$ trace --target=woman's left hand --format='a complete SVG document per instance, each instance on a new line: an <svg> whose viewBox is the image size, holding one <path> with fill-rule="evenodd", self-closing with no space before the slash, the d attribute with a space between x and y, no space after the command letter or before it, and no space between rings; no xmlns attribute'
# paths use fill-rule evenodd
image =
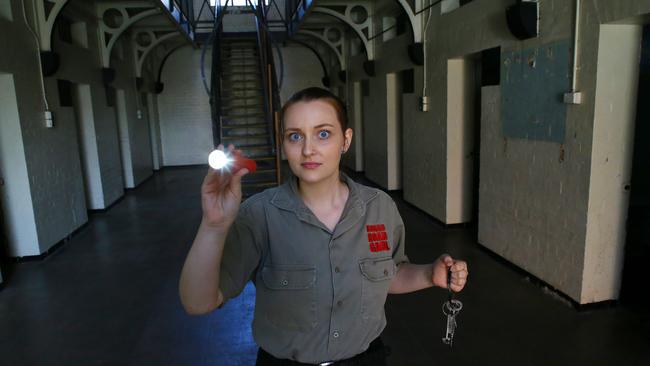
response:
<svg viewBox="0 0 650 366"><path fill-rule="evenodd" d="M433 272L432 276L433 284L442 288L448 288L448 270L451 266L451 291L458 292L462 291L466 284L468 276L468 267L466 262L461 260L454 260L449 254L442 254L433 264Z"/></svg>

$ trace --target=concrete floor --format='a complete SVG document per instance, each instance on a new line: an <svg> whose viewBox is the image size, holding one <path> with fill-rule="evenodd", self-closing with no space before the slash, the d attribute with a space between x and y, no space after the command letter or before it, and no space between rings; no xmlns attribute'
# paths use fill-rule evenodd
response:
<svg viewBox="0 0 650 366"><path fill-rule="evenodd" d="M255 289L249 285L243 295L227 304L222 310L202 317L189 317L183 312L177 294L177 283L182 264L200 219L199 187L205 168L178 168L162 170L106 212L92 214L90 222L63 245L43 260L3 265L5 284L0 293L0 365L253 365L256 351L250 329ZM392 349L389 365L650 365L650 312L647 307L615 306L579 312L561 297L527 278L525 274L500 260L476 244L472 228L446 228L395 196L407 228L407 255L416 263L430 262L443 252L466 259L470 266L470 282L459 298L465 306L458 318L458 328L454 346L451 350L440 341L446 324L440 308L447 294L438 288L389 298L387 304L388 325L383 338Z"/></svg>

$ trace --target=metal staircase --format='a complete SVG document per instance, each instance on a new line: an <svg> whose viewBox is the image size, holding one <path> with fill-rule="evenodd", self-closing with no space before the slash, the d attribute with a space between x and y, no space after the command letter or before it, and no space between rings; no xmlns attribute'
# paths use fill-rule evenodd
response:
<svg viewBox="0 0 650 366"><path fill-rule="evenodd" d="M242 183L243 195L246 197L278 184L273 126L269 123L265 109L266 101L263 76L258 49L258 44L256 38L246 38L238 37L228 38L224 36L220 40L219 95L220 142L226 146L232 144L243 152L247 156L255 160L258 166L257 171L244 177Z"/></svg>
<svg viewBox="0 0 650 366"><path fill-rule="evenodd" d="M213 17L213 26L209 37L205 37L202 60L208 45L212 47L212 67L210 86L206 85L212 108L212 127L215 146L220 143L226 146L232 144L250 158L256 161L258 168L256 173L246 175L241 182L244 198L268 188L281 184L281 161L278 135L280 130L279 115L280 105L279 90L282 74L278 77L275 73L273 43L286 38L289 28L282 10L273 0L265 6L265 0L248 1L248 6L256 22L256 32L246 33L238 33L224 32L222 19L229 13L227 3L209 9ZM305 8L292 0L285 4L285 13L297 14L296 8Z"/></svg>

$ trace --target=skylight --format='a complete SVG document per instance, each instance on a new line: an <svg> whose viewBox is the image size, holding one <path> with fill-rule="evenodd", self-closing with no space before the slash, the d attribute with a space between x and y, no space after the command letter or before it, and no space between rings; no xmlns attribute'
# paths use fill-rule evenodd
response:
<svg viewBox="0 0 650 366"><path fill-rule="evenodd" d="M228 2L228 6L248 6L247 0L229 0ZM210 0L210 2L211 6L215 6L217 1L218 0ZM219 1L222 6L225 5L227 0L219 0ZM251 3L256 4L257 0L253 0Z"/></svg>

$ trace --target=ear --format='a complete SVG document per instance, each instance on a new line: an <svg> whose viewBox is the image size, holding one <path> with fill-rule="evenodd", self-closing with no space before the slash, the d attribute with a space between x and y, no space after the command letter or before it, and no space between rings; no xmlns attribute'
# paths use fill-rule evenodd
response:
<svg viewBox="0 0 650 366"><path fill-rule="evenodd" d="M344 149L346 152L349 148L351 144L353 136L353 131L351 128L347 128L344 134Z"/></svg>

